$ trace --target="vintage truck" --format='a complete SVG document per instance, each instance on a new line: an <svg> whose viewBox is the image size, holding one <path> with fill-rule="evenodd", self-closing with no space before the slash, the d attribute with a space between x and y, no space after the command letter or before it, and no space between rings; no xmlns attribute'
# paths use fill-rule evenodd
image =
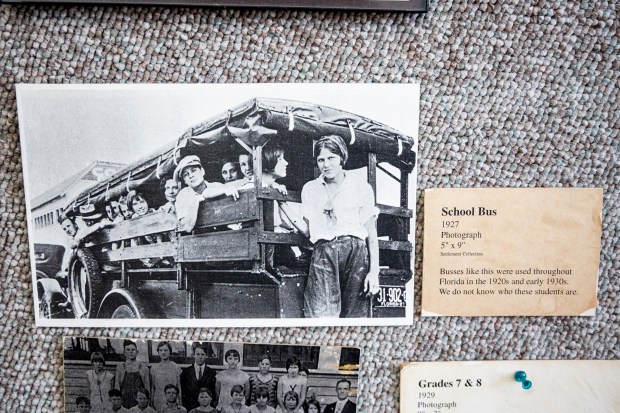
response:
<svg viewBox="0 0 620 413"><path fill-rule="evenodd" d="M80 318L299 318L303 317L303 294L308 266L281 269L271 259L270 250L277 244L311 248L309 242L297 233L274 232L274 199L299 203L302 186L319 175L312 155L313 141L323 135L337 134L347 142L350 157L345 169L364 175L376 191L378 173L396 181L401 191L397 205L376 204L380 211L377 223L380 247L380 292L373 298L372 317L403 317L405 313L405 285L412 277L412 244L410 240L409 178L417 163L414 139L387 126L361 116L316 104L285 100L255 98L192 127L168 145L137 161L79 195L63 212L70 217L82 205L91 204L102 210L109 199L116 199L133 189L153 196L152 206L158 206L165 202L158 188L163 177L172 173L181 158L196 154L201 160L208 181L219 181L222 158L242 152L251 153L253 161L254 186L240 191L239 200L225 197L202 203L195 228L191 233L178 232L175 214L157 212L115 224L97 232L72 253L65 290L74 316ZM287 195L261 185L262 146L271 140L284 148L289 165L286 179ZM128 240L165 233L162 241L132 246ZM171 265L146 268L139 262L156 257L163 257ZM39 287L39 296L45 295L50 283Z"/></svg>

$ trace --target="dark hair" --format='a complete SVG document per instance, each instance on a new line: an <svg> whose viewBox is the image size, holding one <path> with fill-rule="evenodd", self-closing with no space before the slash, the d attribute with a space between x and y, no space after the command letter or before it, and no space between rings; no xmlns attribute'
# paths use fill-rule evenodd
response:
<svg viewBox="0 0 620 413"><path fill-rule="evenodd" d="M213 398L213 394L211 390L205 387L201 387L198 392L198 395L200 395L200 393L207 393L212 400Z"/></svg>
<svg viewBox="0 0 620 413"><path fill-rule="evenodd" d="M314 145L314 150L313 155L315 159L318 157L322 149L324 148L337 155L341 157L342 161L342 165L345 165L348 159L348 150L346 145L344 141L340 136L334 135L328 135L320 138Z"/></svg>
<svg viewBox="0 0 620 413"><path fill-rule="evenodd" d="M249 166L253 166L253 154L248 152L243 152L238 155L238 158L243 155L249 156L248 157L248 164Z"/></svg>
<svg viewBox="0 0 620 413"><path fill-rule="evenodd" d="M174 389L176 392L178 396L179 393L179 389L176 385L172 384L169 384L164 387L164 393L169 389Z"/></svg>
<svg viewBox="0 0 620 413"><path fill-rule="evenodd" d="M111 389L108 393L108 395L110 398L115 397L121 397L122 399L122 393L120 390L116 389Z"/></svg>
<svg viewBox="0 0 620 413"><path fill-rule="evenodd" d="M268 388L264 387L259 387L256 396L256 398L260 398L259 397L263 398L265 397L269 399L270 395Z"/></svg>
<svg viewBox="0 0 620 413"><path fill-rule="evenodd" d="M238 351L235 349L230 349L225 353L224 360L227 361L228 357L232 355L232 356L236 356L239 360L240 359L240 355Z"/></svg>
<svg viewBox="0 0 620 413"><path fill-rule="evenodd" d="M157 347L157 351L159 351L161 347L167 346L171 354L172 352L172 348L170 343L166 341L163 341L159 343Z"/></svg>
<svg viewBox="0 0 620 413"><path fill-rule="evenodd" d="M66 221L64 220L69 220L74 226L76 225L75 218L71 217L68 216L63 213L62 213L58 215L57 220L58 224L62 225L62 222Z"/></svg>
<svg viewBox="0 0 620 413"><path fill-rule="evenodd" d="M84 396L78 396L76 399L75 403L76 405L77 406L81 404L86 404L87 406L91 406L91 402L89 398Z"/></svg>
<svg viewBox="0 0 620 413"><path fill-rule="evenodd" d="M336 387L341 383L346 383L350 386L348 387L351 388L352 384L350 380L346 379L341 379L337 381L336 386Z"/></svg>
<svg viewBox="0 0 620 413"><path fill-rule="evenodd" d="M289 357L286 362L286 370L288 370L289 369L291 365L297 365L301 370L303 366L301 362L297 357L293 356L291 357Z"/></svg>
<svg viewBox="0 0 620 413"><path fill-rule="evenodd" d="M311 401L306 403L304 407L304 409L305 413L308 413L309 410L309 406L313 405L314 406L317 408L319 413L321 412L321 405L319 401L317 400L313 400Z"/></svg>
<svg viewBox="0 0 620 413"><path fill-rule="evenodd" d="M278 161L279 157L284 154L283 148L277 145L272 146L263 148L262 157L262 168L263 172L269 172L274 170Z"/></svg>
<svg viewBox="0 0 620 413"><path fill-rule="evenodd" d="M270 364L272 362L272 358L267 354L262 354L264 355L261 355L259 359L258 359L260 364L260 362L261 362L265 359L269 360Z"/></svg>
<svg viewBox="0 0 620 413"><path fill-rule="evenodd" d="M230 393L231 397L234 393L239 393L244 394L244 387L240 385L234 385L231 389Z"/></svg>
<svg viewBox="0 0 620 413"><path fill-rule="evenodd" d="M108 212L108 208L110 209L112 217L114 218L116 217L116 213L114 209L113 203L115 202L118 203L117 201L113 200L108 200L110 201L106 202L104 206L105 214L106 217L111 218L109 213Z"/></svg>
<svg viewBox="0 0 620 413"><path fill-rule="evenodd" d="M124 196L120 196L118 200L119 208L120 215L125 219L126 219L124 214L123 211L123 205L133 216L133 211L128 204L128 200L127 195L122 195Z"/></svg>
<svg viewBox="0 0 620 413"><path fill-rule="evenodd" d="M135 346L137 349L137 345L134 341L126 339L126 340L123 341L123 349L128 346L131 345Z"/></svg>
<svg viewBox="0 0 620 413"><path fill-rule="evenodd" d="M139 392L140 393L144 394L147 398L148 399L150 399L150 394L148 390L144 388L138 388L135 392L136 399Z"/></svg>
<svg viewBox="0 0 620 413"><path fill-rule="evenodd" d="M103 363L104 366L105 364L105 360L103 354L100 352L93 352L90 357L90 361L93 365L95 361L99 361Z"/></svg>
<svg viewBox="0 0 620 413"><path fill-rule="evenodd" d="M127 205L129 209L133 212L136 212L133 208L133 203L136 199L140 199L144 200L147 204L148 206L148 201L144 195L143 193L132 190L127 195Z"/></svg>
<svg viewBox="0 0 620 413"><path fill-rule="evenodd" d="M286 401L286 399L292 397L295 399L296 403L299 403L299 395L295 392L291 390L291 391L286 392L284 395L283 400Z"/></svg>
<svg viewBox="0 0 620 413"><path fill-rule="evenodd" d="M302 367L302 369L301 367L299 371L300 373L305 372L309 377L310 373L309 371L306 367Z"/></svg>
<svg viewBox="0 0 620 413"><path fill-rule="evenodd" d="M231 157L227 157L222 160L221 167L229 163L233 164L237 171L239 171L239 164L238 159L235 159Z"/></svg>
<svg viewBox="0 0 620 413"><path fill-rule="evenodd" d="M168 174L161 178L159 185L159 188L161 193L165 193L165 186L168 180L171 180L178 186L172 175Z"/></svg>
<svg viewBox="0 0 620 413"><path fill-rule="evenodd" d="M193 349L194 355L195 355L196 350L201 349L205 354L206 355L208 354L207 350L204 345L199 343L200 344L195 345Z"/></svg>

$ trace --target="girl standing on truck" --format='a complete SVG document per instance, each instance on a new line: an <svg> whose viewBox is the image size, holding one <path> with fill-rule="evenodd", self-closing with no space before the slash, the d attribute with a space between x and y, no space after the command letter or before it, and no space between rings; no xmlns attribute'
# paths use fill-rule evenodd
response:
<svg viewBox="0 0 620 413"><path fill-rule="evenodd" d="M283 202L281 208L300 232L309 237L314 246L310 269L304 296L304 317L370 317L370 294L376 294L379 289L379 252L376 225L377 212L373 189L367 182L349 176L343 169L348 157L348 150L342 138L335 135L321 137L315 144L313 153L321 175L316 179L305 184L302 190L302 198L303 220Z"/></svg>

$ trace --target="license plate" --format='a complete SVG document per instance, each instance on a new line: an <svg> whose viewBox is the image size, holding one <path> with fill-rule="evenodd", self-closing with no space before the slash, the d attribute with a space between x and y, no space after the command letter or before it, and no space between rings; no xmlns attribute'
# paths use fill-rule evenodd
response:
<svg viewBox="0 0 620 413"><path fill-rule="evenodd" d="M405 288L400 286L380 286L379 293L375 297L375 307L406 307Z"/></svg>

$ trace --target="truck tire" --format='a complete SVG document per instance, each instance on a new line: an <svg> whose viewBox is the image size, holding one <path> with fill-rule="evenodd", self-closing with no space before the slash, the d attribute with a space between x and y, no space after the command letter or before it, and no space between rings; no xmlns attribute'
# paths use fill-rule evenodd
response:
<svg viewBox="0 0 620 413"><path fill-rule="evenodd" d="M112 319L138 319L139 317L137 311L130 305L125 303L118 306L113 312L111 316Z"/></svg>
<svg viewBox="0 0 620 413"><path fill-rule="evenodd" d="M99 264L93 254L89 249L78 249L69 266L69 275L68 286L69 296L76 318L95 318L99 308L100 303L107 291L107 286L103 279Z"/></svg>

